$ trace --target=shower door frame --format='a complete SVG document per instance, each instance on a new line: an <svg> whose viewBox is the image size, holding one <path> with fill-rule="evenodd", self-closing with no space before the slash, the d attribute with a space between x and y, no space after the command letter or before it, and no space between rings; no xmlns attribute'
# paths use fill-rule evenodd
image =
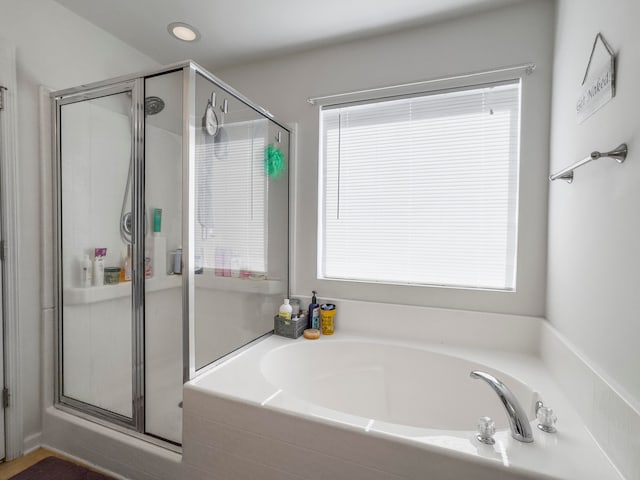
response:
<svg viewBox="0 0 640 480"><path fill-rule="evenodd" d="M138 432L144 429L144 345L142 336L144 332L144 258L139 259L141 250L144 257L144 243L139 247L139 242L144 240L144 77L129 80L112 82L94 87L80 88L69 91L52 93L52 123L54 147L54 253L54 297L56 301L56 350L55 361L56 379L54 383L55 405L61 407L69 407L75 412L79 412ZM127 92L131 95L131 159L133 163L132 190L132 209L135 221L133 236L133 274L131 302L132 340L131 348L132 360L132 414L131 418L64 395L63 348L63 320L62 213L62 173L61 162L62 156L59 126L61 122L61 110L63 106ZM138 266L142 262L142 272Z"/></svg>
<svg viewBox="0 0 640 480"><path fill-rule="evenodd" d="M55 366L54 397L55 407L86 419L115 429L168 449L180 452L181 447L169 441L145 433L145 349L144 345L145 293L144 260L145 214L145 81L150 77L181 71L183 75L182 90L183 119L182 160L182 220L183 274L182 278L183 372L183 383L212 368L213 364L196 370L195 345L195 281L193 268L195 257L194 251L195 201L195 134L198 123L196 117L196 74L199 74L290 134L290 128L277 121L271 113L255 103L193 61L183 61L157 69L124 76L77 87L51 92L52 111L54 212L53 217L55 332L54 362ZM132 188L132 210L134 214L132 304L132 419L63 395L62 348L62 269L61 176L60 109L64 105L129 91L132 96L132 157L134 162ZM262 336L236 350L241 351Z"/></svg>

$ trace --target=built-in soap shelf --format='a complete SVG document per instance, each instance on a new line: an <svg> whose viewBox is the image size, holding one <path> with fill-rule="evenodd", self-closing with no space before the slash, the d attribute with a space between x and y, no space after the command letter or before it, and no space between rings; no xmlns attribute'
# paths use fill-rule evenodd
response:
<svg viewBox="0 0 640 480"><path fill-rule="evenodd" d="M265 295L285 295L281 280L271 279L256 279L246 278L228 277L209 275L205 274L203 275L195 275L195 282L196 288L212 289L233 292L257 293Z"/></svg>
<svg viewBox="0 0 640 480"><path fill-rule="evenodd" d="M232 277L223 277L204 274L206 275L195 275L195 285L197 289L207 289L231 292L257 293L265 295L284 295L281 280L267 280L263 279L257 280ZM112 285L98 286L85 288L75 287L65 288L63 294L63 302L64 306L90 304L130 296L132 294L130 282ZM145 292L153 292L182 287L182 275L168 275L163 277L155 277L145 280Z"/></svg>
<svg viewBox="0 0 640 480"><path fill-rule="evenodd" d="M83 288L77 287L65 288L63 292L63 302L64 306L96 303L129 296L132 296L132 286L131 282L124 282L113 285L98 286ZM145 280L145 291L158 291L181 287L182 283L182 277L178 275L169 275L162 277L154 277Z"/></svg>

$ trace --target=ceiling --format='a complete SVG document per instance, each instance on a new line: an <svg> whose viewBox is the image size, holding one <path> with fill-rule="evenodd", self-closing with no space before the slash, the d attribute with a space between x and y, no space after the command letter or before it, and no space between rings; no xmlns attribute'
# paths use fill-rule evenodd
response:
<svg viewBox="0 0 640 480"><path fill-rule="evenodd" d="M519 0L390 0L386 1L366 0L84 0L55 0L60 4L159 62L165 64L191 59L210 69L218 68L253 60L369 36L476 12L516 2ZM170 37L166 26L172 22L184 22L192 25L200 31L202 37L196 42L189 44Z"/></svg>

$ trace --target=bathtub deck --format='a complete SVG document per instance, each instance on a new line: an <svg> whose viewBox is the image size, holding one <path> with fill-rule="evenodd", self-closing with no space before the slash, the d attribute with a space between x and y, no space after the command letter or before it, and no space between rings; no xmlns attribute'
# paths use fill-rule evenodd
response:
<svg viewBox="0 0 640 480"><path fill-rule="evenodd" d="M497 432L495 446L482 445L474 439L474 431L438 430L393 424L334 410L305 401L268 382L262 374L259 366L264 355L274 349L307 341L303 339L293 340L272 336L186 385L184 392L184 433L183 458L186 478L245 479L257 478L266 479L437 479L550 478L592 480L620 479L618 474L595 443L537 356L496 350L420 344L399 340L387 343L452 355L490 366L524 382L540 393L546 404L554 408L559 418L557 435L545 434L534 427L534 444L516 442L505 429ZM375 349L376 338L344 334L320 338L320 342L339 342L370 341Z"/></svg>

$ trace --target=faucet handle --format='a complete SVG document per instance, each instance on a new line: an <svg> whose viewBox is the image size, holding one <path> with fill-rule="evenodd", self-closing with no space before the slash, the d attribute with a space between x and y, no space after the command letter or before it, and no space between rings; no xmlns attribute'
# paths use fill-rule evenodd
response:
<svg viewBox="0 0 640 480"><path fill-rule="evenodd" d="M539 429L547 433L553 433L558 432L554 425L557 421L557 417L551 408L543 406L541 402L537 408L536 413L536 417L539 423L538 426Z"/></svg>
<svg viewBox="0 0 640 480"><path fill-rule="evenodd" d="M477 430L478 428L478 433L476 436L477 440L488 445L492 445L495 444L495 439L492 437L495 433L495 422L491 418L487 416L483 416L478 419Z"/></svg>

